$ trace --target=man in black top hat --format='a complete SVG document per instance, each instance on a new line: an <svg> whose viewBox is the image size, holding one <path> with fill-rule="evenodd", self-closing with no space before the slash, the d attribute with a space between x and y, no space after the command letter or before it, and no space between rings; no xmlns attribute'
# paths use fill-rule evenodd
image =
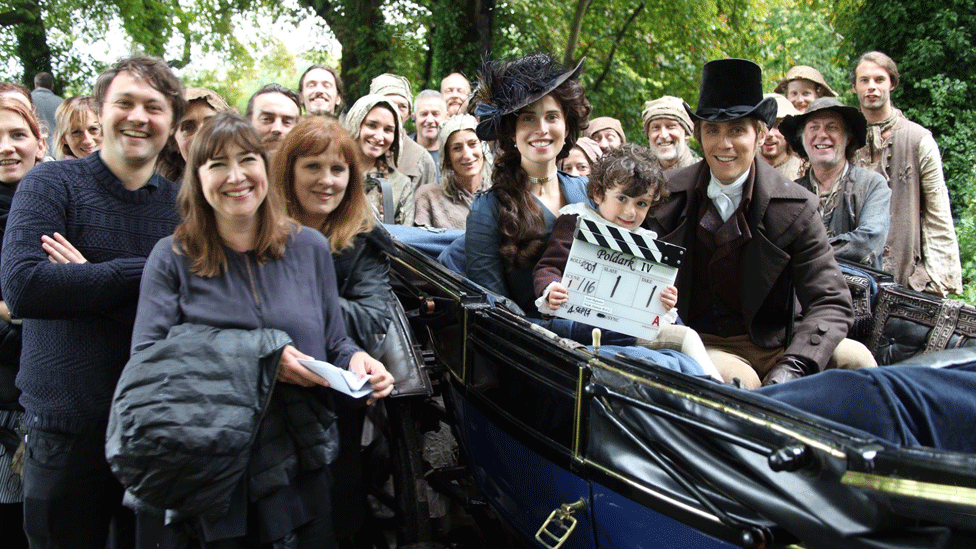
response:
<svg viewBox="0 0 976 549"><path fill-rule="evenodd" d="M795 182L819 196L819 210L836 257L882 269L882 255L890 223L889 215L891 191L886 180L877 172L852 165L857 151L864 146L866 134L866 119L856 108L845 106L833 97L824 97L814 101L803 114L785 117L779 126L793 149L804 159L809 159L811 169Z"/></svg>
<svg viewBox="0 0 976 549"><path fill-rule="evenodd" d="M702 144L705 160L672 174L670 182L671 198L648 215L644 226L659 233L661 239L687 248L686 259L676 282L679 292L678 310L687 325L699 332L713 361L727 382L737 377L748 388L787 381L831 367L854 368L874 362L869 352L859 343L844 339L853 319L850 296L831 249L820 217L816 197L788 180L768 164L755 158L768 126L775 122L777 108L774 98L763 99L760 68L748 60L726 59L709 62L704 67L697 111L684 107L694 122L694 136Z"/></svg>

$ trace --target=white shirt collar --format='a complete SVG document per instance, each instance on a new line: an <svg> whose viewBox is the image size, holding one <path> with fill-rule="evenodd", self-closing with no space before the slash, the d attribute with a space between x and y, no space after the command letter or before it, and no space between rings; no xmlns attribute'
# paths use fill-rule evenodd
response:
<svg viewBox="0 0 976 549"><path fill-rule="evenodd" d="M747 170L732 183L727 185L722 184L710 171L710 179L707 190L707 195L713 202L723 222L727 221L741 203L744 184L751 170Z"/></svg>

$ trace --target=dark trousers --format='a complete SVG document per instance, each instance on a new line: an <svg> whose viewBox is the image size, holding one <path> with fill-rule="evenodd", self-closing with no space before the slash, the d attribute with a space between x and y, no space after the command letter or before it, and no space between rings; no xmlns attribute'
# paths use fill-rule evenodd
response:
<svg viewBox="0 0 976 549"><path fill-rule="evenodd" d="M968 453L976 452L976 366L971 363L965 366L938 368L911 366L889 366L856 370L830 370L784 383L761 388L757 392L823 418L864 431L899 446L925 446L945 450Z"/></svg>
<svg viewBox="0 0 976 549"><path fill-rule="evenodd" d="M26 441L26 453L23 472L25 530L32 549L105 549L111 524L114 517L113 546L118 549L132 547L134 534L133 514L121 505L123 488L113 475L105 459L105 424L83 434L66 434L36 429L28 429Z"/></svg>

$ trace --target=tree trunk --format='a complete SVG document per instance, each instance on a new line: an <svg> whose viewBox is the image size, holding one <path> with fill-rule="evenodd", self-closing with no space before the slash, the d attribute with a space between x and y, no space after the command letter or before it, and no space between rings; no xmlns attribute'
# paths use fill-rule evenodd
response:
<svg viewBox="0 0 976 549"><path fill-rule="evenodd" d="M576 64L575 54L578 43L581 30L586 11L592 2L592 0L577 0L575 13L570 28L563 63L564 67L570 67Z"/></svg>
<svg viewBox="0 0 976 549"><path fill-rule="evenodd" d="M434 61L432 75L432 83L454 72L460 72L472 80L480 68L480 59L490 54L494 16L495 0L465 0L461 2L447 0L438 2L433 8L434 30L431 42Z"/></svg>
<svg viewBox="0 0 976 549"><path fill-rule="evenodd" d="M346 0L340 4L327 0L300 0L300 4L310 7L327 23L342 47L340 71L344 86L345 104L351 104L357 98L367 93L371 79L376 76L389 71L392 42L382 13L380 0Z"/></svg>
<svg viewBox="0 0 976 549"><path fill-rule="evenodd" d="M46 41L46 33L41 11L38 2L34 0L17 0L13 3L14 11L20 18L13 28L17 41L17 46L16 50L24 71L22 81L29 89L33 89L33 77L40 71L52 72L51 57L51 51Z"/></svg>

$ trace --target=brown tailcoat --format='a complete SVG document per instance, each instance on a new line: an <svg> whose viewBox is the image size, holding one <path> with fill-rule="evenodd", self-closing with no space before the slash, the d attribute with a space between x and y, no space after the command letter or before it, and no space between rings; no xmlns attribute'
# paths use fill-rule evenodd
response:
<svg viewBox="0 0 976 549"><path fill-rule="evenodd" d="M839 341L845 338L853 318L850 294L835 260L818 212L818 201L814 195L791 182L766 163L754 161L750 173L752 197L746 216L752 237L741 249L738 272L728 277L737 284L741 312L751 340L763 348L784 346L791 282L800 304L791 342L785 354L806 358L824 368ZM695 253L697 216L688 212L698 212L698 200L708 200L697 189L707 187L710 177L708 165L703 161L692 166L670 173L671 198L649 214L643 226L657 232L660 239L687 248L686 266L691 264L690 254ZM691 268L682 268L675 283L679 291L678 311L683 314L688 310L691 292L700 290L691 287ZM707 326L691 326L700 332L709 333Z"/></svg>

